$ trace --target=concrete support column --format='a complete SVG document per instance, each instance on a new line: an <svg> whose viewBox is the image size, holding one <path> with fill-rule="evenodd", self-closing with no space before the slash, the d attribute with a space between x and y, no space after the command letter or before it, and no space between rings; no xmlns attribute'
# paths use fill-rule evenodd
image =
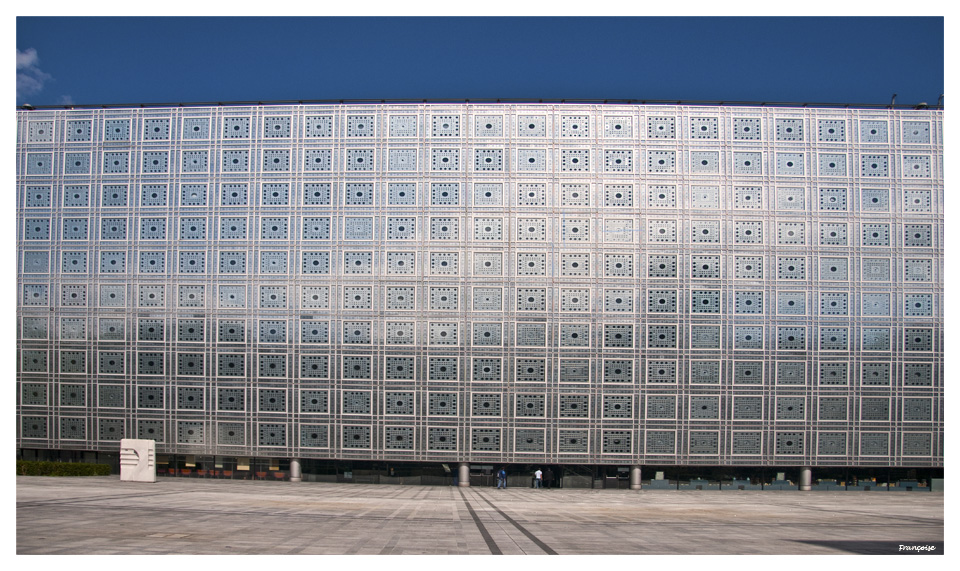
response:
<svg viewBox="0 0 960 571"><path fill-rule="evenodd" d="M291 459L290 464L290 482L302 482L302 476L301 465L299 459Z"/></svg>
<svg viewBox="0 0 960 571"><path fill-rule="evenodd" d="M802 467L800 473L799 483L799 487L800 491L811 491L812 487L812 469L809 467Z"/></svg>
<svg viewBox="0 0 960 571"><path fill-rule="evenodd" d="M470 487L470 482L469 478L470 474L469 469L469 463L461 462L458 466L458 485L461 487Z"/></svg>
<svg viewBox="0 0 960 571"><path fill-rule="evenodd" d="M638 464L630 467L630 490L637 490L641 489L641 468Z"/></svg>

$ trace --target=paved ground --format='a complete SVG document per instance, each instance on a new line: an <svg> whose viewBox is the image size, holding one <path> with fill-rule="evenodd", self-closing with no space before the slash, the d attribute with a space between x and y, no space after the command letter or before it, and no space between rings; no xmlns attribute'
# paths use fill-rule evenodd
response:
<svg viewBox="0 0 960 571"><path fill-rule="evenodd" d="M944 497L942 493L692 491L546 490L237 481L162 479L154 484L121 483L118 477L54 478L17 476L17 554L642 554L798 554L897 553L898 545L934 545L938 554L944 551Z"/></svg>

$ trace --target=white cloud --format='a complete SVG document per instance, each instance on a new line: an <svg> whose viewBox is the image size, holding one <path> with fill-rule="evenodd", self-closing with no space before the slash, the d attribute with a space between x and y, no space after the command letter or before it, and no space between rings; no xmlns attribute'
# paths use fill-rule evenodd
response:
<svg viewBox="0 0 960 571"><path fill-rule="evenodd" d="M29 48L23 52L17 51L17 70L34 66L39 62L39 59L36 50L33 48Z"/></svg>
<svg viewBox="0 0 960 571"><path fill-rule="evenodd" d="M38 67L39 59L37 52L34 48L28 48L22 52L17 48L16 61L16 95L19 102L23 97L38 93L43 90L45 83L53 79L51 75L43 71Z"/></svg>

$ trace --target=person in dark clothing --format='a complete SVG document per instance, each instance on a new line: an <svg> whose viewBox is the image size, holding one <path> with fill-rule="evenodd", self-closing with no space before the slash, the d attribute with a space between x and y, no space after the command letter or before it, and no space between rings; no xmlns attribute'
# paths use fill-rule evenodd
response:
<svg viewBox="0 0 960 571"><path fill-rule="evenodd" d="M548 466L545 471L543 476L544 482L544 488L551 488L553 484L554 475L551 469Z"/></svg>

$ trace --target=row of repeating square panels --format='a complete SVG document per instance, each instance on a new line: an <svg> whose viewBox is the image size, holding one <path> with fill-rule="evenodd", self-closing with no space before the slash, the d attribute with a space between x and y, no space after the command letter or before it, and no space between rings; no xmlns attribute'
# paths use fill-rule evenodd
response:
<svg viewBox="0 0 960 571"><path fill-rule="evenodd" d="M118 141L158 141L174 139L189 140L283 139L292 137L317 138L366 138L380 136L407 138L423 136L434 138L492 138L515 137L519 139L557 137L564 139L606 138L611 139L663 139L812 142L839 143L858 141L862 144L890 144L897 123L882 119L811 118L787 117L781 118L697 116L647 115L639 119L631 114L520 114L516 116L476 113L465 117L459 113L443 114L390 114L383 116L372 114L308 114L302 116L280 115L251 116L247 115L188 116L178 120L163 117L84 119L66 120L61 128L65 142ZM926 121L901 120L898 143L925 145L931 144L931 123ZM27 126L27 143L55 142L57 123L51 120L33 120Z"/></svg>
<svg viewBox="0 0 960 571"><path fill-rule="evenodd" d="M220 319L217 328L209 327L203 319L177 319L175 324L159 318L139 318L129 340L122 334L103 330L104 323L100 322L99 341L135 341L141 349L152 350L157 342L174 341L180 344L205 343L209 340L225 345L255 341L266 350L272 344L287 346L300 344L303 349L339 343L358 344L359 337L374 335L365 321L345 321L340 323L322 319L304 319L297 321L282 319L255 319L248 328L246 320ZM768 331L755 325L741 325L725 328L726 336L732 335L735 350L764 349L764 341L772 351L819 351L823 353L856 351L889 354L897 345L900 337L908 351L922 351L914 343L932 342L932 337L913 327L902 331L883 325L853 328L840 321L817 327L782 322ZM494 321L475 321L471 324L462 324L456 321L408 321L388 320L383 327L384 344L399 347L423 345L435 347L469 345L478 348L500 347L511 338L514 328L510 322ZM546 329L534 334L529 325L520 323L516 328L515 342L519 346L542 346L546 339ZM61 320L60 337L62 341L88 339L85 320ZM39 355L45 360L46 351L34 349L29 343L24 346L22 366L30 372L46 371L46 366L36 361ZM105 361L101 358L101 373L123 373L123 357L114 350L109 353L112 359ZM665 329L660 325L652 326L651 331L660 332ZM24 329L28 336L38 337L30 329ZM191 365L194 374L204 373ZM286 358L276 355L262 359Z"/></svg>
<svg viewBox="0 0 960 571"><path fill-rule="evenodd" d="M700 323L683 326L673 323L650 323L645 328L628 323L608 323L594 329L587 323L563 322L550 345L586 351L595 344L597 348L630 351L643 348L667 351L680 349L703 350L721 350L721 338L738 351L774 350L788 352L804 351L828 353L853 351L887 353L897 350L916 355L933 352L942 339L935 328L915 326L893 328L881 325L852 328L840 322L813 328L795 324L777 325L775 329L758 324L726 326L710 323ZM413 321L394 318L378 324L358 314L351 320L333 321L308 319L292 322L282 319L260 319L258 327L248 327L243 319L220 319L215 340L222 345L257 341L261 345L299 345L304 349L333 345L355 346L359 349L376 346L401 349L414 347L495 349L507 342L518 347L546 347L549 335L544 323L503 322L486 320L461 323L455 320ZM115 317L100 320L98 337L101 341L136 342L141 350L150 351L160 348L156 343L163 343L166 329L163 320L141 320L128 337ZM37 373L48 372L48 350L31 347L28 342L21 353L21 371ZM86 348L61 351L60 373L85 373ZM203 343L203 321L178 320L176 335L179 343ZM160 364L163 359L159 357L151 366Z"/></svg>
<svg viewBox="0 0 960 571"><path fill-rule="evenodd" d="M612 389L635 382L658 385L774 385L787 388L789 394L808 384L826 388L850 386L875 387L863 392L876 396L891 395L889 386L916 387L915 395L923 395L924 387L943 386L943 370L928 361L892 361L879 352L854 358L825 352L808 360L796 360L796 352L781 352L776 360L766 360L745 352L732 359L709 353L694 355L688 360L676 359L676 354L664 353L637 359L627 354L610 354L598 359L576 354L554 361L532 355L513 358L481 353L462 358L454 354L431 353L428 357L403 354L380 356L307 352L323 348L302 346L306 351L294 354L271 352L248 354L226 344L218 345L212 350L184 345L178 353L157 353L155 345L145 344L127 352L107 345L101 351L24 349L19 368L31 383L43 382L36 374L56 370L63 376L98 371L100 375L173 376L190 377L214 375L221 377L300 378L309 383L324 384L325 380L363 381L378 378L389 381L411 381L539 384L546 383L603 385ZM922 358L923 354L911 354L907 359ZM70 376L68 382L83 381Z"/></svg>
<svg viewBox="0 0 960 571"><path fill-rule="evenodd" d="M336 240L366 242L384 240L400 243L427 241L457 245L464 241L481 243L510 241L534 243L553 240L584 245L600 241L607 243L690 244L740 246L743 251L769 244L791 249L795 246L819 245L836 247L837 252L859 246L865 248L932 248L939 240L939 228L933 224L899 223L866 220L860 223L833 220L816 223L790 219L772 221L697 219L687 221L649 217L631 219L607 216L600 219L584 218L508 217L412 216L263 216L257 217L222 215L217 219L182 216L141 216L134 218L103 216L99 220L85 217L23 218L20 238L25 241L47 241L54 239L83 242L91 240L120 241L211 240L257 242L319 242Z"/></svg>
<svg viewBox="0 0 960 571"><path fill-rule="evenodd" d="M244 343L255 340L260 344L281 344L328 345L337 342L338 322L312 317L290 320L282 316L266 315L262 318L249 320L233 316L208 322L200 318L138 318L130 340L152 348L151 342L175 341L186 344L213 342L221 344ZM768 323L769 331L757 334L756 339L745 338L747 333L756 331L755 325L734 325L732 332L736 345L757 341L762 346L765 333L772 348L785 351L816 349L823 351L846 351L853 350L890 352L899 335L914 336L919 331L912 327L903 333L882 322L851 328L848 321L821 321L824 325L811 327L801 322L782 320ZM525 322L495 321L504 318L488 311L491 307L480 307L484 314L471 323L403 320L396 313L383 327L385 343L393 345L415 345L416 336L431 345L444 345L448 336L456 337L462 329L465 343L480 347L502 346L503 340L513 337L518 346L543 346L548 336L546 327ZM81 341L95 337L100 341L128 342L125 323L118 324L116 317L101 318L95 322L96 329L91 329L86 318L61 318L57 328L37 316L23 317L22 340L48 340L52 333L63 341ZM413 311L418 304L404 300L406 294L415 299L413 288L388 288L387 309L392 312ZM676 291L650 292L650 306L676 304ZM703 299L718 304L718 291L696 291L692 302L699 306ZM358 287L343 293L344 305L354 310ZM23 364L36 371L34 344L26 343L24 347L30 352ZM449 303L441 307L439 297L431 294L429 310L449 310ZM350 331L359 321L343 321L344 338L359 335ZM744 300L757 292L737 292L737 314ZM921 305L907 301L905 315L916 315L914 308ZM474 307L480 302L486 305L488 297L474 297ZM728 337L731 333L729 325L723 328ZM318 309L321 304L315 302L309 309ZM907 294L916 299L924 294ZM661 307L653 307L654 311L662 313ZM402 340L395 335L404 331ZM361 311L353 319L364 317ZM675 314L676 307L668 307Z"/></svg>
<svg viewBox="0 0 960 571"><path fill-rule="evenodd" d="M220 216L219 233L208 232L208 218L195 211L170 218L163 212L148 212L135 217L118 217L112 212L90 217L77 213L68 213L48 219L25 219L30 224L60 219L60 238L64 240L127 240L127 227L134 231L129 238L136 238L139 227L139 240L164 240L176 235L182 240L205 240L216 236L222 240L248 240L297 239L296 232L288 232L292 224L303 229L301 239L306 240L331 239L331 228L345 240L372 240L380 238L385 228L387 240L417 240L417 226L430 227L430 239L446 239L447 234L437 235L438 231L447 232L446 224L462 224L473 229L473 239L479 241L501 241L511 227L516 232L515 239L530 239L529 233L546 229L553 218L532 218L496 211L484 212L484 216L423 216L414 210L405 216L359 216L355 213L316 217L311 214L329 214L324 212L310 213L304 217L277 216L271 210L257 218L228 210ZM687 221L653 218L663 214L655 213L638 218L638 228L646 227L651 242L677 242L678 230L686 226L691 232L690 241L700 243L717 243L732 237L735 244L764 244L766 231L774 234L774 221L747 218L719 220L699 217ZM857 235L858 223L832 217L816 223L785 217L776 221L777 244L804 244L806 232L822 245L856 245L857 240L847 240ZM908 246L931 246L933 225L909 222L903 225L879 218L860 221L863 246L890 246L890 237L898 238L901 233L912 241ZM590 242L591 232L608 227L603 221L620 219L608 216L603 218L563 218L554 222L560 227L562 240ZM94 234L98 217L101 221L99 235ZM27 237L37 228L28 226L25 230ZM215 219L209 219L209 228L217 227ZM322 225L323 233L314 225ZM168 223L173 232L167 233Z"/></svg>
<svg viewBox="0 0 960 571"><path fill-rule="evenodd" d="M428 417L544 418L548 416L568 419L609 418L613 419L719 421L723 420L842 421L885 422L899 417L905 422L929 422L935 413L930 397L868 397L861 407L849 402L846 397L833 395L809 399L802 396L778 396L758 404L753 396L650 394L636 397L620 393L568 393L549 396L541 392L510 394L498 392L492 387L462 395L458 391L438 390L429 392L409 390L385 391L380 399L369 390L337 389L308 389L300 391L300 399L296 400L296 392L280 388L261 388L248 391L242 388L220 388L215 391L193 386L162 387L143 385L137 387L137 411L164 410L224 412L298 412L308 415L384 415L422 418ZM96 393L79 384L60 384L59 404L63 408L83 407L96 397L98 408L124 408L123 386L100 385Z"/></svg>
<svg viewBox="0 0 960 571"><path fill-rule="evenodd" d="M96 355L90 366L105 375L126 374L135 367L140 375L162 374L166 362L176 366L177 375L194 376L205 374L204 362L217 362L219 376L234 376L241 373L248 354L235 352L237 344L249 346L256 340L266 352L251 356L250 362L259 362L259 377L287 377L287 365L300 362L288 375L309 379L327 379L331 375L348 379L363 379L375 374L389 380L460 381L461 356L443 354L427 357L391 353L385 356L315 353L314 349L323 351L330 339L319 339L317 331L329 322L308 320L301 322L301 337L289 343L302 345L297 353L277 353L270 344L283 342L287 335L286 320L262 320L250 327L244 319L224 318L209 332L218 342L213 349L190 345L203 340L190 339L180 348L181 352L164 357L156 352L156 345L147 343L125 350L119 345L103 344L99 351L67 349L58 352L25 344L19 363L21 371L33 374L59 368L61 373L84 373L88 355ZM788 385L805 385L809 369L814 370L820 385L846 385L847 381L864 386L885 387L901 384L906 387L927 387L942 383L942 370L939 366L934 376L934 362L891 359L887 352L870 346L851 362L828 351L816 358L796 360L798 355L788 348L775 363L766 363L744 353L733 361L708 353L693 356L687 363L668 353L647 356L645 380L654 383L720 384L721 378L735 378L738 384L761 384L767 368L767 384ZM463 362L472 364L475 381L543 382L556 379L561 383L619 383L632 381L638 360L622 355L610 355L601 360L571 353L555 362L533 354L509 357L481 352ZM522 341L531 324L520 324L516 328L518 344L526 348L537 344ZM202 320L178 320L178 338L185 328L204 324ZM791 326L777 328L777 344L783 336L802 328ZM866 342L884 328L864 328L861 338ZM501 326L502 323L475 323L475 331L488 331L487 325ZM123 341L122 335L117 338L100 335L103 341ZM227 362L239 364L240 372L224 366ZM911 329L907 333L912 336L923 330ZM324 329L322 334L329 337L331 330ZM693 349L711 349L693 345ZM705 326L691 326L691 331Z"/></svg>
<svg viewBox="0 0 960 571"><path fill-rule="evenodd" d="M816 455L825 460L854 457L901 455L905 457L930 456L935 442L930 432L903 432L899 439L887 432L849 433L828 428L815 433L771 431L767 432L735 430L728 433L701 429L681 433L663 426L648 426L646 431L629 429L593 431L584 426L571 425L555 431L532 427L519 427L510 431L484 423L481 427L429 426L425 427L391 426L389 420L386 426L353 425L358 419L352 419L343 425L299 423L290 427L285 423L258 423L252 427L237 421L206 422L182 419L169 426L162 420L142 418L136 420L137 437L179 445L218 445L259 447L274 451L291 448L310 455L311 449L351 451L372 450L407 455L414 451L429 451L434 455L446 453L453 460L466 450L474 452L509 452L523 458L523 454L558 454L562 457L582 459L601 455L625 460L635 453L655 458L686 457L759 457L764 454L785 458ZM57 438L61 440L115 442L125 437L124 419L107 417L89 421L90 435L87 431L88 420L72 412L67 416L52 418L34 416L24 417L21 428L22 437L36 441Z"/></svg>
<svg viewBox="0 0 960 571"><path fill-rule="evenodd" d="M439 350L473 347L474 351L493 350L504 345L512 336L512 327L505 330L502 322L474 322L471 327L454 322L436 321L427 322L387 321L381 331L371 330L369 321L345 321L341 324L320 320L304 320L289 327L286 320L259 320L259 336L255 328L246 329L243 320L220 320L217 336L217 346L232 351L235 343L254 343L263 350L297 347L305 352L334 345L352 346L362 350L364 345L381 345L393 349L424 347ZM792 326L777 326L776 332L765 333L761 326L738 326L726 330L722 335L741 356L757 350L778 351L782 357L796 356L799 350L805 356L833 359L837 354L856 353L865 358L882 357L900 349L907 355L921 356L932 351L935 340L931 328L864 327L858 330L837 326L813 328ZM681 349L716 351L720 342L708 344L700 338L685 339L684 332L678 340L676 326L663 324L650 327L646 341L640 340L641 348L667 351ZM56 368L49 351L25 344L21 356L20 371L32 373L50 372L50 366ZM65 350L60 353L60 373L86 373L86 350ZM286 355L272 353L259 356L262 377L286 377ZM157 327L141 321L137 329L135 348L148 352L155 351L164 340L163 334L145 334L145 326ZM124 355L113 350L100 353L100 372L104 374L123 374ZM840 372L836 362L825 361L831 364L823 370L823 385L847 384L846 363ZM203 354L189 353L194 361L180 362L177 371L183 375L204 375ZM531 331L519 324L514 342L518 347L545 347L542 331L538 342L530 335ZM191 343L205 343L202 337L191 334L185 342L182 327L178 327L177 344L188 351ZM161 357L138 370L140 374L164 374ZM619 339L608 338L609 331L605 327L602 342L597 348L633 348L619 343ZM351 357L351 361L366 360L368 373L357 377L344 368L344 378L370 378L370 357ZM589 351L590 343L574 343L561 339L558 347ZM125 342L121 337L102 338L101 348L109 348L109 341ZM714 325L692 326L691 332L704 333ZM754 381L743 379L741 384L762 384L761 372ZM676 382L674 370L669 379L659 377L655 382ZM224 334L225 324L239 333ZM230 358L244 361L243 355L230 353ZM500 382L499 371L496 377L476 378ZM921 386L920 379L909 379L912 384ZM750 361L751 366L758 367L763 363ZM666 362L650 361L660 367ZM263 365L283 361L279 366ZM716 337L721 337L721 330L715 329ZM133 348L134 339L125 341Z"/></svg>
<svg viewBox="0 0 960 571"><path fill-rule="evenodd" d="M122 418L102 417L96 420L79 417L73 412L61 417L24 416L21 423L22 438L37 441L47 440L115 442L134 435L134 423L137 437L180 446L241 446L277 451L296 449L309 455L312 449L350 451L379 450L383 453L407 455L415 451L445 454L454 459L464 452L523 454L558 454L562 457L581 459L602 456L627 460L639 454L654 458L699 457L759 457L765 455L787 459L803 456L817 456L824 459L887 457L891 456L916 457L931 456L936 444L933 433L913 431L896 434L866 430L851 433L831 427L810 433L796 431L799 427L785 430L705 430L709 426L694 426L700 430L678 431L666 426L647 426L646 430L621 428L596 430L574 424L553 430L533 426L519 427L511 430L488 424L460 428L439 423L424 427L392 426L390 420L384 425L357 424L356 418L339 423L312 423L260 422L249 426L244 422L179 420L172 424L153 418L140 418L128 423ZM748 406L748 397L740 397L742 406Z"/></svg>
<svg viewBox="0 0 960 571"><path fill-rule="evenodd" d="M458 383L466 378L479 382L551 383L588 385L594 383L614 388L616 384L631 383L635 380L656 385L721 385L723 380L735 384L759 384L776 385L793 391L811 382L824 387L855 385L872 388L867 392L875 396L890 395L890 387L912 387L921 395L924 387L942 386L944 370L930 361L891 360L880 353L847 360L841 355L823 354L820 359L794 360L795 354L782 353L780 359L766 363L741 355L732 360L705 353L678 360L667 354L649 356L645 362L621 356L599 359L576 355L552 360L534 355L504 358L492 355L463 358L453 355L417 356L413 354L363 355L312 353L291 354L271 352L252 355L249 362L258 364L256 376L267 379L299 377L322 385L331 377L345 380L381 378L388 381L422 381ZM218 376L236 376L237 372L227 364L234 363L242 369L249 355L228 352L230 343L245 343L243 321L221 320L219 328L222 337L230 327L241 330L240 335L211 350L184 345L178 353L157 360L151 346L126 351L106 345L96 353L91 367L104 376L136 374L146 376L162 374L166 363L175 368L177 376L204 376L208 374L205 363L216 364ZM62 373L76 373L86 371L86 351L64 350L57 353L26 346L20 364L21 370L29 375L23 382L42 389L44 381L32 376L56 367L58 358ZM46 405L40 394L28 395L25 387L23 405ZM162 400L145 403L151 407L162 408Z"/></svg>
<svg viewBox="0 0 960 571"><path fill-rule="evenodd" d="M683 315L701 317L717 317L730 314L753 315L758 319L772 318L773 314L784 316L820 315L830 319L844 320L848 317L908 317L919 323L928 318L942 316L941 302L930 292L910 292L897 296L882 292L865 292L857 298L844 291L820 291L808 308L806 293L794 291L766 292L762 290L730 289L656 289L636 290L632 288L554 288L550 296L544 288L518 288L516 292L509 288L487 287L462 288L455 286L433 286L426 288L411 286L387 286L383 288L365 285L343 286L339 294L336 287L323 285L303 288L300 302L289 300L301 309L342 309L346 313L356 312L360 315L375 311L405 312L422 311L446 313L470 309L489 318L495 313L530 311L573 314L610 313L645 313L652 316ZM261 290L260 307L268 309L285 308L288 303L286 290L266 285ZM86 320L72 318L62 322L61 339L85 338ZM246 289L235 298L226 297L237 288L223 285L219 305L223 307L245 306ZM163 320L141 320L155 328L149 332L163 339ZM101 307L125 307L108 299Z"/></svg>
<svg viewBox="0 0 960 571"><path fill-rule="evenodd" d="M750 285L735 286L731 299L730 287L718 289L716 283L705 282L690 289L671 289L668 283L653 285L641 291L612 284L606 288L574 287L528 287L514 288L480 287L463 289L455 284L419 288L415 286L345 286L341 296L335 286L324 284L297 288L279 284L251 287L242 283L224 281L217 285L179 285L176 298L167 299L166 287L159 285L138 285L136 296L128 295L128 286L112 283L89 288L86 284L66 283L55 289L45 283L24 283L21 289L21 305L26 308L46 307L52 304L67 307L125 308L202 307L214 306L224 309L258 308L268 311L294 309L329 309L337 307L366 314L370 311L421 311L456 312L471 308L477 312L554 314L558 311L563 314L600 312L621 313L676 314L718 319L723 312L757 316L760 320L772 315L797 316L819 315L842 320L852 317L881 318L895 315L920 320L942 316L942 301L930 291L907 292L899 296L880 291L852 293L841 283L825 283L810 301L807 293L784 288L778 291L749 290ZM226 278L235 278L237 274L222 274Z"/></svg>
<svg viewBox="0 0 960 571"><path fill-rule="evenodd" d="M511 260L506 263L500 252L477 252L467 263L457 251L432 251L421 255L408 251L391 251L375 254L371 251L353 251L307 250L297 253L269 250L254 252L225 248L218 251L180 249L177 253L144 249L131 253L124 250L64 250L52 260L47 251L26 249L20 259L23 276L34 279L59 275L62 280L89 274L117 277L132 274L155 278L168 275L240 277L250 275L281 277L299 275L329 280L338 276L351 277L376 276L445 278L449 279L515 276L543 280L549 279L574 280L588 278L605 278L612 284L636 278L706 281L733 280L759 281L776 279L783 286L820 281L823 287L839 287L849 282L865 285L893 282L913 283L932 282L936 267L934 259L926 257L898 259L893 270L890 257L867 257L825 256L813 262L805 256L778 256L774 258L757 255L697 255L680 257L676 254L651 254L647 267L635 266L632 253L606 254L602 264L594 262L589 252L562 254L559 260L534 252L518 255L515 266ZM45 284L24 285L23 305L46 305L46 295L40 296L33 290L48 290Z"/></svg>
<svg viewBox="0 0 960 571"><path fill-rule="evenodd" d="M428 182L290 182L278 180L256 184L244 182L184 182L174 185L163 182L146 182L136 185L107 183L96 187L90 184L69 182L57 185L29 183L23 186L20 205L25 208L50 208L56 204L66 208L89 208L98 204L102 208L139 206L144 208L220 206L226 207L271 206L369 206L385 201L389 206L418 207L426 199L429 206L459 206L470 200L476 207L543 207L557 203L563 207L580 208L593 207L674 209L686 204L695 209L720 209L722 197L736 209L763 209L767 193L772 195L774 209L788 211L805 211L812 207L823 212L842 212L858 209L863 212L890 212L891 202L905 212L933 212L934 202L932 189L904 187L899 199L891 200L889 188L860 188L858 205L855 196L857 190L832 186L814 189L812 202L805 186L779 185L769 192L763 186L694 184L668 184L657 181L639 185L624 181L600 184L584 182L559 183L547 182L475 182L464 184L458 181Z"/></svg>
<svg viewBox="0 0 960 571"><path fill-rule="evenodd" d="M850 317L881 318L895 316L909 318L918 322L942 316L942 299L928 291L914 291L897 295L881 291L867 291L856 295L848 291L827 288L838 288L841 284L831 284L812 294L785 288L778 291L752 289L748 284L719 288L715 284L705 283L689 289L672 287L669 283L653 284L643 289L626 288L622 286L598 287L505 288L485 286L463 287L453 284L424 287L409 285L355 285L338 287L326 284L290 289L283 285L259 286L259 296L251 295L247 286L230 282L227 286L179 285L177 298L169 300L171 308L206 307L207 291L217 294L210 300L222 308L246 308L248 304L264 309L340 309L367 315L372 311L408 312L423 311L448 313L470 309L487 314L510 312L589 314L593 312L634 313L715 318L732 313L767 319L775 315L793 317L816 316L845 321ZM104 309L129 307L127 287L119 284L102 284L90 303ZM130 297L130 303L143 308L167 307L164 286L140 285L136 297ZM50 304L48 284L24 284L22 302L24 307L40 307ZM70 307L86 307L88 288L81 284L62 284L60 304ZM67 318L60 332L63 339L85 338L86 320L82 318ZM47 335L46 321L31 317L26 319L36 330L24 326L24 338L44 339Z"/></svg>
<svg viewBox="0 0 960 571"><path fill-rule="evenodd" d="M138 157L127 151L102 150L101 157L92 157L90 152L27 153L23 172L28 175L89 175L95 171L104 174L128 174L135 172L146 174L196 173L299 172L459 172L465 170L481 173L512 172L585 172L668 174L682 173L711 175L724 174L751 176L770 174L789 177L802 177L814 174L824 177L847 177L859 172L859 176L869 178L886 178L898 174L906 178L931 178L935 167L932 155L861 154L852 157L846 153L775 152L775 159L760 151L736 151L647 149L638 160L633 149L547 148L475 148L469 160L470 150L457 147L436 147L422 152L416 148L285 149L263 149L259 152L241 148L222 149L218 154L204 149L182 150L178 158L165 150L141 151Z"/></svg>

